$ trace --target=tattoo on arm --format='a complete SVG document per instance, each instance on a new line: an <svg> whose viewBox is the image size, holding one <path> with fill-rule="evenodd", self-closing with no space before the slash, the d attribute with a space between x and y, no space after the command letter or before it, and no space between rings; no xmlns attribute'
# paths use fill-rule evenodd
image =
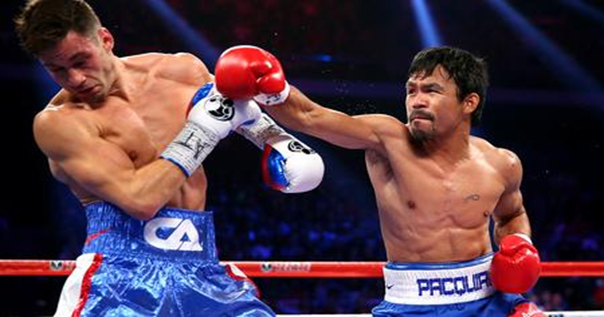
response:
<svg viewBox="0 0 604 317"><path fill-rule="evenodd" d="M480 199L480 195L476 194L474 194L467 196L465 199L465 201L479 201Z"/></svg>

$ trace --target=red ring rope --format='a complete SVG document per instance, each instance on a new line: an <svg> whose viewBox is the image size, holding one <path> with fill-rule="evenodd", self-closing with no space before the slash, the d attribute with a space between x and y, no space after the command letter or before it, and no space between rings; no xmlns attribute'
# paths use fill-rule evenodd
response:
<svg viewBox="0 0 604 317"><path fill-rule="evenodd" d="M313 261L301 262L279 261L225 261L221 264L234 264L250 277L288 277L311 278L379 278L383 276L382 269L386 262L321 262ZM69 275L75 267L75 261L67 260L0 260L0 276L58 276ZM579 277L604 277L604 262L543 262L541 277L562 277L566 276Z"/></svg>

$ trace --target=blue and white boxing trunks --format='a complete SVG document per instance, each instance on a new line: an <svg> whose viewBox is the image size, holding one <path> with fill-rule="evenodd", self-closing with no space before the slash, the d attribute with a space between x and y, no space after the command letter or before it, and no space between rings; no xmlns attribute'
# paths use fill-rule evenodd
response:
<svg viewBox="0 0 604 317"><path fill-rule="evenodd" d="M148 221L142 221L132 218L110 203L99 202L87 206L88 236L82 255L77 258L75 271L68 278L63 288L55 316L226 316L275 316L271 309L255 296L255 287L249 282L229 276L225 267L220 265L216 256L214 237L213 216L211 212L195 212L181 209L167 208L160 210L154 218Z"/></svg>
<svg viewBox="0 0 604 317"><path fill-rule="evenodd" d="M384 269L385 285L386 289L384 301L372 310L372 314L377 317L412 316L435 316L458 317L480 316L489 317L505 317L512 313L516 305L527 302L522 296L513 294L505 294L494 290L489 279L489 270L492 259L492 253L469 261L461 262L428 264L402 263L388 262Z"/></svg>

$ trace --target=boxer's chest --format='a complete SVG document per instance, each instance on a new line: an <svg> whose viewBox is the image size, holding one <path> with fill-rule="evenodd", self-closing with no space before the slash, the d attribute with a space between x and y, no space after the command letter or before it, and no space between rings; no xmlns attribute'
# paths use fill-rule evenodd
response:
<svg viewBox="0 0 604 317"><path fill-rule="evenodd" d="M186 120L186 114L190 101L196 90L194 87L172 82L163 81L157 81L141 87L140 91L129 101L117 98L110 98L107 105L100 114L103 122L103 138L121 147L132 160L137 168L157 158L165 148L181 130Z"/></svg>
<svg viewBox="0 0 604 317"><path fill-rule="evenodd" d="M430 191L416 192L418 197L425 201L429 211L433 212L437 216L443 217L462 227L473 227L482 224L493 212L505 188L496 171L479 163L472 163L467 166L453 171L444 171L438 168L425 170L426 181L425 185L429 185Z"/></svg>
<svg viewBox="0 0 604 317"><path fill-rule="evenodd" d="M408 158L403 161L397 162L393 169L393 175L398 185L399 198L404 209L416 215L420 214L430 221L451 221L463 226L474 226L483 223L493 211L505 189L505 185L498 172L484 160L470 160L456 168L444 168L430 159Z"/></svg>

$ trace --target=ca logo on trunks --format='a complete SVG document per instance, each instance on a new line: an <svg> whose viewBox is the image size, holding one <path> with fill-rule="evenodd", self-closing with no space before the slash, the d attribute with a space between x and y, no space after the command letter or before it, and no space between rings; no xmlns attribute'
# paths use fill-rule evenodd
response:
<svg viewBox="0 0 604 317"><path fill-rule="evenodd" d="M199 234L191 220L187 219L160 217L147 222L144 228L144 239L151 245L157 248L168 250L191 251L202 251L203 249L199 241Z"/></svg>

